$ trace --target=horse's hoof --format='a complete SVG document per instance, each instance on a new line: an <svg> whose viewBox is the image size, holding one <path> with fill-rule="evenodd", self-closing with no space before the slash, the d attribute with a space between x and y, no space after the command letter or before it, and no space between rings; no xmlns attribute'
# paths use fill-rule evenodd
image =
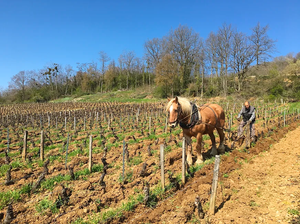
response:
<svg viewBox="0 0 300 224"><path fill-rule="evenodd" d="M219 154L224 154L225 152L225 150L218 150Z"/></svg>
<svg viewBox="0 0 300 224"><path fill-rule="evenodd" d="M188 160L187 158L187 162L189 166L192 166L192 160Z"/></svg>
<svg viewBox="0 0 300 224"><path fill-rule="evenodd" d="M196 162L196 164L202 164L203 162L203 160L198 159Z"/></svg>
<svg viewBox="0 0 300 224"><path fill-rule="evenodd" d="M225 146L224 145L220 147L219 147L217 151L220 153L218 154L224 154L225 152Z"/></svg>

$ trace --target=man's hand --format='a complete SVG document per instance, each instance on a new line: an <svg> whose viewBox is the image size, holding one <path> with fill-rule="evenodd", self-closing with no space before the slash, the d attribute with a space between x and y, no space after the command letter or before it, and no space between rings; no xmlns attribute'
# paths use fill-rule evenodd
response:
<svg viewBox="0 0 300 224"><path fill-rule="evenodd" d="M253 121L248 120L247 123L248 124L249 124Z"/></svg>
<svg viewBox="0 0 300 224"><path fill-rule="evenodd" d="M240 118L238 118L237 119L240 123Z"/></svg>

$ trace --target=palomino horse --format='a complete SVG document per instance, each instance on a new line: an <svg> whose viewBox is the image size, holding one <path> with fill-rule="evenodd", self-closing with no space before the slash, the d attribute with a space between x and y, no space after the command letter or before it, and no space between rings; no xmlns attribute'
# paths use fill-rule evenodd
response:
<svg viewBox="0 0 300 224"><path fill-rule="evenodd" d="M190 166L192 163L192 144L191 137L196 137L197 141L196 152L197 150L197 159L196 164L203 163L203 157L201 153L202 135L207 134L210 136L212 143L212 148L211 155L215 156L216 154L225 152L224 139L224 134L223 129L225 122L225 115L222 107L216 104L206 104L200 107L196 106L197 105L191 103L185 98L180 97L176 97L173 99L169 100L166 109L169 113L169 126L173 128L179 123L183 131L183 135L186 139L187 157L187 161ZM213 132L216 128L220 138L220 144L217 151L214 133Z"/></svg>

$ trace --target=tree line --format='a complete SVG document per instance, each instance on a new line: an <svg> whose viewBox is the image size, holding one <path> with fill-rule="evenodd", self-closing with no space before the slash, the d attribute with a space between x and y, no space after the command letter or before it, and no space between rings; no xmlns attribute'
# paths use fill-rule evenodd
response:
<svg viewBox="0 0 300 224"><path fill-rule="evenodd" d="M261 26L259 22L251 31L250 35L240 32L230 24L224 24L215 32L211 32L205 40L189 26L179 25L175 30L171 29L163 38L155 38L145 41L144 48L144 55L141 59L132 51L123 52L117 60L111 59L106 52L100 51L98 61L89 63L77 63L76 69L68 65L64 66L56 63L38 70L22 71L12 77L9 88L1 93L0 100L8 102L43 102L65 96L88 94L98 92L133 89L149 85L154 87L154 94L159 97L164 97L184 94L189 95L206 96L227 95L233 92L242 92L247 86L247 77L253 73L249 72L254 67L258 68L269 60L276 49L275 42L268 35L268 26ZM296 57L300 56L299 52Z"/></svg>

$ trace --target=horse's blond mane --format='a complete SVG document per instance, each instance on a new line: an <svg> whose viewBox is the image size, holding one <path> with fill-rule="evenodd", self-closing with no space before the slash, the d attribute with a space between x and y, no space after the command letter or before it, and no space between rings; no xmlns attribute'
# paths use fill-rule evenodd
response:
<svg viewBox="0 0 300 224"><path fill-rule="evenodd" d="M190 101L187 99L182 97L178 97L178 101L181 106L182 110L183 113L186 114L190 114L191 112L191 108ZM170 100L166 106L166 111L168 111L172 104L175 99L176 98L174 98Z"/></svg>

